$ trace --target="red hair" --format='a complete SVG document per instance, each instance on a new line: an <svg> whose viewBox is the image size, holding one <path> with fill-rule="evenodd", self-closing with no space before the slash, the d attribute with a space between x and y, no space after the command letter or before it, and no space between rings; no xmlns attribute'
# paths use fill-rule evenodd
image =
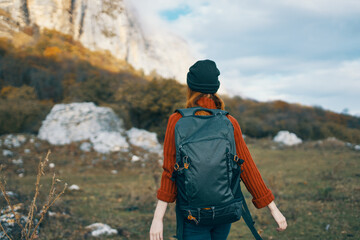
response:
<svg viewBox="0 0 360 240"><path fill-rule="evenodd" d="M221 99L217 93L213 93L209 94L199 92L191 90L188 86L187 89L187 95L186 108L190 108L192 107L199 106L197 102L201 97L205 97L204 96L214 100L215 104L217 109L225 110L225 104L223 100ZM199 111L194 114L198 115L210 115L210 113L205 111Z"/></svg>

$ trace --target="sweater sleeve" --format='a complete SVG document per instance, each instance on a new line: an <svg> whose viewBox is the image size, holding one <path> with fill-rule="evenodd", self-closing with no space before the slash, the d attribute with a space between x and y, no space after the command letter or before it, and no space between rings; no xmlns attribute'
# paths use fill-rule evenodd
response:
<svg viewBox="0 0 360 240"><path fill-rule="evenodd" d="M163 172L161 178L161 182L160 187L157 192L157 198L168 203L176 201L177 191L177 187L174 181L171 180L172 174L176 160L175 134L175 127L177 120L181 119L181 114L177 113L174 113L169 117L163 146L163 152L164 156L163 163Z"/></svg>
<svg viewBox="0 0 360 240"><path fill-rule="evenodd" d="M252 201L256 208L262 208L266 206L274 200L274 197L270 189L267 188L254 161L253 160L251 155L242 136L242 133L239 125L236 119L228 114L228 119L232 122L234 129L234 134L236 145L236 150L238 157L244 160L244 162L242 165L242 169L241 178L245 185L247 189L253 197Z"/></svg>

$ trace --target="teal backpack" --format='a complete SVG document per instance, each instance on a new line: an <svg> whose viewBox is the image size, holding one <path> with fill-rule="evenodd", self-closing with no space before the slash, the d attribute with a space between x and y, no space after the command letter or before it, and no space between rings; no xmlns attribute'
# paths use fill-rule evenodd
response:
<svg viewBox="0 0 360 240"><path fill-rule="evenodd" d="M182 227L178 226L183 220L198 225L208 225L224 223L231 223L237 221L242 217L250 229L256 239L262 240L255 228L253 221L241 190L240 183L241 165L244 161L236 156L236 151L234 135L234 129L231 122L226 116L229 112L219 109L211 109L200 107L194 107L183 109L176 109L175 112L179 112L182 116L176 124L175 129L176 159L173 174L171 179L176 182L177 188L176 213L177 217L177 238L182 240ZM212 113L210 115L195 115L196 112L202 110Z"/></svg>

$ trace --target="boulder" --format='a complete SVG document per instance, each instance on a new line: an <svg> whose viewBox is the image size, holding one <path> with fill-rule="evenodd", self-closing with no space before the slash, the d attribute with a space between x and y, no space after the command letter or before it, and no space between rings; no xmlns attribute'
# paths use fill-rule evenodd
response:
<svg viewBox="0 0 360 240"><path fill-rule="evenodd" d="M282 130L281 132L280 130L274 138L273 141L276 142L283 144L287 146L291 146L296 145L302 143L302 140L296 136L297 135L288 131Z"/></svg>
<svg viewBox="0 0 360 240"><path fill-rule="evenodd" d="M140 147L151 152L154 152L161 153L162 149L162 145L158 142L156 133L150 132L143 129L139 129L134 127L127 131L126 131L128 138L129 136L129 141L132 145Z"/></svg>
<svg viewBox="0 0 360 240"><path fill-rule="evenodd" d="M122 119L119 119L112 109L105 107L98 107L93 103L73 103L69 104L56 104L43 122L38 135L40 139L49 141L52 145L62 145L84 140L90 140L94 149L101 153L108 153L114 151L127 151L128 145L124 136L122 135L124 132ZM90 151L91 145L84 146L84 142L81 146L82 151Z"/></svg>
<svg viewBox="0 0 360 240"><path fill-rule="evenodd" d="M125 152L128 151L129 145L127 142L125 137L123 136L118 132L107 132L103 131L105 132L100 132L96 135L94 136L90 139L93 145L94 150L101 153L105 153L117 151L121 151Z"/></svg>

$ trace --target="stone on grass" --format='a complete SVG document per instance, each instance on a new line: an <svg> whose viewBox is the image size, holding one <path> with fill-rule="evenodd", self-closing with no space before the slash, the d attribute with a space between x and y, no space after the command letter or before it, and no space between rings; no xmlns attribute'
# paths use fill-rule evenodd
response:
<svg viewBox="0 0 360 240"><path fill-rule="evenodd" d="M92 144L88 142L83 142L80 146L80 150L84 151L85 152L90 152L92 148Z"/></svg>
<svg viewBox="0 0 360 240"><path fill-rule="evenodd" d="M13 159L12 162L13 164L18 165L22 165L23 164L23 160L20 158L18 159Z"/></svg>
<svg viewBox="0 0 360 240"><path fill-rule="evenodd" d="M84 228L91 230L91 235L95 237L99 237L102 235L111 235L118 234L118 232L117 230L112 228L108 225L103 223L94 223L92 224L87 226Z"/></svg>
<svg viewBox="0 0 360 240"><path fill-rule="evenodd" d="M136 162L140 160L140 157L136 156L138 155L133 155L131 159L131 162Z"/></svg>
<svg viewBox="0 0 360 240"><path fill-rule="evenodd" d="M3 156L6 157L12 157L13 156L13 152L9 150L5 149L3 149Z"/></svg>
<svg viewBox="0 0 360 240"><path fill-rule="evenodd" d="M296 136L297 135L288 131L282 130L284 131L279 131L275 137L274 137L273 141L279 143L283 144L287 146L291 146L296 145L302 143L302 140Z"/></svg>
<svg viewBox="0 0 360 240"><path fill-rule="evenodd" d="M354 150L359 151L360 151L360 145L355 145L354 148Z"/></svg>
<svg viewBox="0 0 360 240"><path fill-rule="evenodd" d="M49 168L54 168L55 166L55 164L54 163L50 163L49 166Z"/></svg>
<svg viewBox="0 0 360 240"><path fill-rule="evenodd" d="M17 195L17 194L11 191L6 191L6 195L9 197L16 197ZM0 196L3 196L3 192L0 192Z"/></svg>
<svg viewBox="0 0 360 240"><path fill-rule="evenodd" d="M17 148L21 146L22 144L26 142L26 137L23 135L8 134L5 138L3 143L6 147L11 148Z"/></svg>
<svg viewBox="0 0 360 240"><path fill-rule="evenodd" d="M72 184L68 189L72 191L76 190L75 191L81 190L80 189L80 187L78 185Z"/></svg>

